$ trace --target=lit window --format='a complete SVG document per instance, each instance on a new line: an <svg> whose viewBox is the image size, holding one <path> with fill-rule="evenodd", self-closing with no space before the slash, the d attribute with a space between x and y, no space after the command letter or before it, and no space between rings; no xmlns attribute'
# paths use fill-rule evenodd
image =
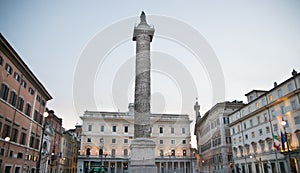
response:
<svg viewBox="0 0 300 173"><path fill-rule="evenodd" d="M234 144L236 144L236 138L233 139Z"/></svg>
<svg viewBox="0 0 300 173"><path fill-rule="evenodd" d="M273 96L271 95L269 95L269 100L272 101L273 100Z"/></svg>
<svg viewBox="0 0 300 173"><path fill-rule="evenodd" d="M258 107L259 109L259 103L257 101L255 105L257 109Z"/></svg>

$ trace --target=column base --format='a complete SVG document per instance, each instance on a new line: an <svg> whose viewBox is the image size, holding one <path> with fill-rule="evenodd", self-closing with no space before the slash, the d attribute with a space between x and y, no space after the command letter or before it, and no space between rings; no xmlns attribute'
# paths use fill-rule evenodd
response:
<svg viewBox="0 0 300 173"><path fill-rule="evenodd" d="M129 167L129 172L132 173L157 173L157 168L155 164L155 145L154 141L148 138L139 138L132 140L130 148L131 148L131 159Z"/></svg>

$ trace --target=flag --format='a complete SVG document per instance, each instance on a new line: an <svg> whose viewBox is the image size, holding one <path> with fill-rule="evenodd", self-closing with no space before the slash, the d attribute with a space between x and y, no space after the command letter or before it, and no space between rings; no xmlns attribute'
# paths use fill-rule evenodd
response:
<svg viewBox="0 0 300 173"><path fill-rule="evenodd" d="M282 144L282 150L285 150L285 143L287 142L285 136L281 130L281 144L282 142L281 146Z"/></svg>
<svg viewBox="0 0 300 173"><path fill-rule="evenodd" d="M276 136L272 133L274 143L273 141L273 147L277 149L275 150L278 150L280 145L280 141L279 141L277 136Z"/></svg>

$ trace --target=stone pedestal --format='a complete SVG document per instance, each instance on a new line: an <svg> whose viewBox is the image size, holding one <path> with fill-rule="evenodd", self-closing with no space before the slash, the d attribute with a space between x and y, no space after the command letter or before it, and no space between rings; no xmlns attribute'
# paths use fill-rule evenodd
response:
<svg viewBox="0 0 300 173"><path fill-rule="evenodd" d="M157 168L155 164L155 155L154 151L155 147L155 142L152 140L148 138L137 138L133 140L132 140L130 148L131 148L131 162L129 168L129 172L132 173L157 173Z"/></svg>

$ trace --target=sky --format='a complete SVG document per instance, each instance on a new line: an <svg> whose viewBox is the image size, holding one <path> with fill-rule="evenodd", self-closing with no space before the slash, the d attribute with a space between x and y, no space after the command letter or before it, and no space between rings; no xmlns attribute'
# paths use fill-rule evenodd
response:
<svg viewBox="0 0 300 173"><path fill-rule="evenodd" d="M193 107L197 97L201 108L201 116L219 101L247 100L244 94L254 89L269 90L275 81L279 83L290 77L293 69L300 70L300 1L295 0L237 1L150 1L146 2L138 1L55 1L0 1L0 31L47 89L54 98L46 104L49 108L54 110L57 116L63 118L63 126L68 129L74 127L76 123L81 123L79 116L83 115L85 110L112 111L127 111L128 103L133 102L134 87L134 63L135 43L131 40L135 24L139 22L139 15L143 9L147 16L147 22L155 27L154 39L151 43L152 73L151 77L152 97L152 113L177 113L190 115L191 120L196 119Z"/></svg>

